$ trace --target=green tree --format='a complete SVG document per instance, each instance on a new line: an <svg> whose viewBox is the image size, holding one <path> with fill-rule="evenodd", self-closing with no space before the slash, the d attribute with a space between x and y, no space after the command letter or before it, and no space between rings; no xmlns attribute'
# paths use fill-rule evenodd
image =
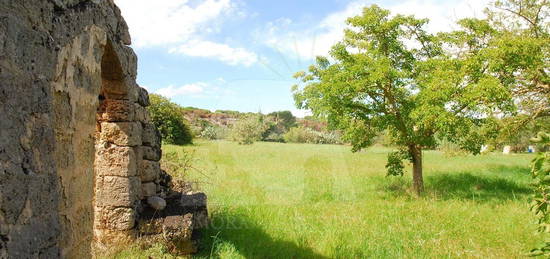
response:
<svg viewBox="0 0 550 259"><path fill-rule="evenodd" d="M168 99L162 96L155 94L150 94L150 106L147 108L151 116L153 122L161 134L163 142L180 145L192 143L192 136L191 131L183 116L182 109L180 106L172 102Z"/></svg>
<svg viewBox="0 0 550 259"><path fill-rule="evenodd" d="M231 129L230 136L232 140L237 142L242 145L247 145L252 144L256 141L260 140L263 134L267 128L267 124L265 124L261 115L249 115L242 118L233 125Z"/></svg>
<svg viewBox="0 0 550 259"><path fill-rule="evenodd" d="M264 117L264 121L265 121L268 127L267 128L262 135L262 140L267 141L283 142L284 140L283 135L291 128L296 126L296 117L294 117L290 111L276 111L278 112L273 112Z"/></svg>
<svg viewBox="0 0 550 259"><path fill-rule="evenodd" d="M544 125L550 115L550 79L548 75L548 68L550 64L549 12L550 6L547 0L496 0L486 9L487 19L463 19L458 22L461 28L456 31L439 35L447 48L452 50L453 57L457 59L469 60L470 70L463 75L470 78L483 77L492 81L497 82L509 90L514 104L510 109L511 113L494 112L494 130L488 133L493 134L500 132L493 137L502 144L528 144L528 138L539 130L544 130L537 125Z"/></svg>
<svg viewBox="0 0 550 259"><path fill-rule="evenodd" d="M511 89L519 109L523 113L529 114L531 120L550 116L550 76L548 75L550 64L550 1L546 0L497 0L487 10L488 18L487 20L495 32L491 34L487 46L480 54L487 62L487 68L486 73L490 73L499 78L501 82ZM518 119L520 125L526 120Z"/></svg>
<svg viewBox="0 0 550 259"><path fill-rule="evenodd" d="M443 51L443 42L423 29L428 20L400 15L391 16L390 12L375 5L363 9L362 15L350 18L346 21L352 28L346 30L343 40L331 48L330 58L318 57L315 65L310 66L308 72L299 72L295 76L303 82L293 88L297 107L312 110L315 116L327 118L330 127L342 129L344 139L353 145L352 151L357 151L372 144L376 136L387 130L401 150L390 155L388 162L396 165L388 165L391 174L399 174L401 160L408 159L413 163L413 189L419 195L423 190L422 161L422 150L437 146L435 134L474 153L479 152L482 143L478 131L484 124L486 114L498 108L505 109L509 99L508 90L491 77L480 75L471 78L472 68L477 69L475 60L464 57L458 58Z"/></svg>
<svg viewBox="0 0 550 259"><path fill-rule="evenodd" d="M273 118L275 123L276 124L283 128L285 132L289 129L296 126L296 117L289 111L276 111L278 112L273 112L268 114L267 116Z"/></svg>
<svg viewBox="0 0 550 259"><path fill-rule="evenodd" d="M463 19L458 22L462 29L450 33L440 34L447 44L454 52L457 57L462 58L466 57L475 62L468 76L483 76L497 81L511 91L519 116L514 116L507 120L505 131L515 131L524 126L528 121L550 116L550 78L547 73L550 66L550 39L549 35L550 21L550 3L546 0L496 0L486 9L487 19Z"/></svg>

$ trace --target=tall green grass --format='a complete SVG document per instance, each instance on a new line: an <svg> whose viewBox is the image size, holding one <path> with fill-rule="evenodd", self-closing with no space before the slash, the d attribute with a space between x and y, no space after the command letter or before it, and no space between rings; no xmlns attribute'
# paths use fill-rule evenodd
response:
<svg viewBox="0 0 550 259"><path fill-rule="evenodd" d="M424 165L426 192L422 198L414 198L410 191L410 173L401 178L385 177L386 148L376 147L357 153L351 153L348 146L264 143L243 146L230 142L216 141L212 142L199 142L193 146L164 146L164 152L194 152L197 159L195 165L202 170L185 176L185 180L199 182L201 189L208 194L212 225L203 234L200 253L195 257L251 258L520 258L541 239L535 234L534 217L530 214L527 199L530 193L528 164L533 156L492 154L480 156L447 157L438 151L425 151ZM141 255L146 257L148 253L160 253L156 247L152 250L127 252L126 255Z"/></svg>

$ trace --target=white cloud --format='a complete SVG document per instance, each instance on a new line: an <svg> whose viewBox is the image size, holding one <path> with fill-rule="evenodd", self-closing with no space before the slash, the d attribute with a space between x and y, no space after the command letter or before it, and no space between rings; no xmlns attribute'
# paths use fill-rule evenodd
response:
<svg viewBox="0 0 550 259"><path fill-rule="evenodd" d="M407 1L403 1L396 5L388 6L392 13L397 13L409 15L414 15L418 18L429 18L428 30L434 32L449 31L456 28L455 23L457 20L468 17L484 17L483 11L489 2L489 0L451 0L444 2L433 0L411 0Z"/></svg>
<svg viewBox="0 0 550 259"><path fill-rule="evenodd" d="M233 10L233 5L230 0L206 0L195 6L190 5L189 0L163 0L159 1L145 0L115 0L128 24L133 39L133 43L136 47L159 46L169 44L180 43L193 37L203 31L208 31L213 30L212 26L215 21L224 15L230 14Z"/></svg>
<svg viewBox="0 0 550 259"><path fill-rule="evenodd" d="M343 31L346 27L345 22L347 18L360 14L363 7L370 5L373 1L362 0L358 0L348 4L344 10L330 14L323 19L316 27L303 30L291 30L295 24L292 20L284 18L268 23L264 31L258 33L258 37L267 45L289 56L294 56L307 59L320 55L327 55L331 47L343 38ZM431 32L447 31L451 30L455 21L461 18L474 16L479 17L484 14L482 12L489 0L448 0L443 2L436 0L407 0L405 1L399 1L395 4L391 5L381 5L381 7L390 10L392 14L397 14L414 15L418 18L429 18L430 22L427 28Z"/></svg>
<svg viewBox="0 0 550 259"><path fill-rule="evenodd" d="M187 95L197 95L203 93L208 85L209 84L207 84L203 82L198 82L196 83L188 84L178 87L171 85L167 87L156 90L155 93L171 98L176 96Z"/></svg>
<svg viewBox="0 0 550 259"><path fill-rule="evenodd" d="M155 90L152 92L166 97L171 98L182 96L190 96L195 99L198 98L211 98L217 99L228 96L233 95L235 92L225 87L227 82L225 79L220 77L214 80L198 82L191 83L180 86L169 85L169 86Z"/></svg>
<svg viewBox="0 0 550 259"><path fill-rule="evenodd" d="M246 18L247 13L243 11L239 0L203 0L199 1L183 0L115 0L128 24L132 38L133 46L137 48L150 47L159 47L164 48L172 52L194 57L214 58L231 65L242 65L249 66L257 62L257 55L243 48L235 48L228 45L211 41L205 39L214 34L219 33L221 24L228 19Z"/></svg>
<svg viewBox="0 0 550 259"><path fill-rule="evenodd" d="M209 41L197 40L192 40L177 47L170 49L170 53L177 53L195 57L202 57L216 59L233 66L238 65L250 66L258 61L258 56L254 53L242 48L233 48L225 44L222 44Z"/></svg>

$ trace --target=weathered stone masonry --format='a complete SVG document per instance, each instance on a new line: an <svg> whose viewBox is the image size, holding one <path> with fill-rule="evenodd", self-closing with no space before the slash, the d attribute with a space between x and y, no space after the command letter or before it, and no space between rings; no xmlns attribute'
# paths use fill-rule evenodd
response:
<svg viewBox="0 0 550 259"><path fill-rule="evenodd" d="M131 42L127 26L112 0L1 0L0 5L0 258L86 258L111 246L133 240L139 235L161 235L177 249L194 245L191 241L192 230L207 224L206 199L202 194L185 195L171 189L170 177L160 169L160 138L145 108L148 104L148 93L136 84L137 58L129 46ZM148 228L143 222L154 222L156 227Z"/></svg>
<svg viewBox="0 0 550 259"><path fill-rule="evenodd" d="M138 98L129 98L128 93L132 91L124 81L124 72L120 69L121 65L111 46L108 44L102 58L102 86L98 97L99 103L95 136L95 162L94 233L97 246L107 246L115 241L122 242L134 236L133 230L137 221L137 214L141 207L141 200L152 196L163 195L159 184L160 166L160 140L145 108L148 104L148 95L143 89L138 89Z"/></svg>

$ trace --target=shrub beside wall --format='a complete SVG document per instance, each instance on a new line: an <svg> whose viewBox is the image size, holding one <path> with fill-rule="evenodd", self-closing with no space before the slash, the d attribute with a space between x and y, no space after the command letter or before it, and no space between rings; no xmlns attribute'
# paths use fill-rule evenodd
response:
<svg viewBox="0 0 550 259"><path fill-rule="evenodd" d="M168 99L159 95L154 94L150 94L150 106L147 107L150 113L153 122L161 134L163 142L170 144L175 144L179 145L190 144L192 143L192 133L181 113L181 107Z"/></svg>

